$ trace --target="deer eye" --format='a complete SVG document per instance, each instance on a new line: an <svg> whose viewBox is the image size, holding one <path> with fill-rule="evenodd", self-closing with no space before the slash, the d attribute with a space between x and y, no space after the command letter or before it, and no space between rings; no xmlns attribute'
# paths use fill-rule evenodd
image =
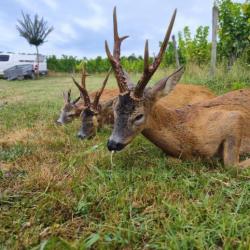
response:
<svg viewBox="0 0 250 250"><path fill-rule="evenodd" d="M136 116L134 120L135 122L140 120L145 116L142 114L140 114Z"/></svg>

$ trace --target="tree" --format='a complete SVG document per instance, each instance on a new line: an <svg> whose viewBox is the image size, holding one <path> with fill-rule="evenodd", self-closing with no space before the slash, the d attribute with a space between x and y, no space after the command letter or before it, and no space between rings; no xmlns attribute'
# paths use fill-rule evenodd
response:
<svg viewBox="0 0 250 250"><path fill-rule="evenodd" d="M209 29L207 26L200 26L196 29L196 33L192 39L191 33L189 27L185 26L183 30L183 35L181 31L178 34L178 51L180 62L183 63L181 64L190 62L195 63L199 65L207 63L209 59L210 55L210 49L211 45L208 41L208 37Z"/></svg>
<svg viewBox="0 0 250 250"><path fill-rule="evenodd" d="M250 43L249 35L250 33L250 1L248 0L243 4L239 3L235 3L230 0L218 0L217 5L219 9L219 42L218 47L221 58L225 58L228 60L228 64L229 68L234 64L235 60L241 56L245 51L245 50L249 49Z"/></svg>
<svg viewBox="0 0 250 250"><path fill-rule="evenodd" d="M52 32L54 28L52 26L50 27L49 28L47 23L42 17L40 20L37 14L34 16L34 20L32 20L29 14L24 14L22 11L22 20L18 20L18 24L16 27L19 32L20 36L25 38L28 42L30 45L34 45L36 47L37 63L38 69L37 67L36 74L38 79L39 75L39 52L38 47L42 45L45 41L46 37Z"/></svg>

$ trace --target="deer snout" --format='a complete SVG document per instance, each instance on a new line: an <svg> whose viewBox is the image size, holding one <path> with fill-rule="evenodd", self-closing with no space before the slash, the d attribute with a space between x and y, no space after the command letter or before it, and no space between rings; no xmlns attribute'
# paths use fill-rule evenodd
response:
<svg viewBox="0 0 250 250"><path fill-rule="evenodd" d="M58 121L57 119L55 123L58 125L63 125L63 123L61 119L58 119Z"/></svg>
<svg viewBox="0 0 250 250"><path fill-rule="evenodd" d="M77 137L82 140L86 138L86 135L80 131L77 133Z"/></svg>
<svg viewBox="0 0 250 250"><path fill-rule="evenodd" d="M126 145L119 142L117 142L113 140L108 140L107 146L109 151L119 151L123 149Z"/></svg>

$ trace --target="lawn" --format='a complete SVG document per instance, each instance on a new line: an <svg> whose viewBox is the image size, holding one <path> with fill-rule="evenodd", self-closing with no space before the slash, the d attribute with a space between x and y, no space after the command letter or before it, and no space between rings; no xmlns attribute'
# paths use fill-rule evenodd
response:
<svg viewBox="0 0 250 250"><path fill-rule="evenodd" d="M81 141L75 137L80 124L79 119L66 126L57 127L54 122L63 103L62 91L72 87L74 97L78 94L69 76L53 77L42 78L37 81L32 80L9 82L0 79L0 249L163 249L250 249L250 170L238 171L231 169L226 169L218 163L203 163L198 161L182 162L166 157L163 152L141 136L137 138L123 151L114 155L112 165L106 145L111 129L107 127L101 129L93 140ZM235 74L233 80L219 78L214 81L194 70L185 75L184 82L201 83L210 87L218 94L233 89L248 86L250 77L241 73L242 80ZM89 78L88 85L90 89L97 89L104 76L97 75ZM115 81L112 77L107 87L115 87ZM154 79L158 79L165 73L160 71Z"/></svg>

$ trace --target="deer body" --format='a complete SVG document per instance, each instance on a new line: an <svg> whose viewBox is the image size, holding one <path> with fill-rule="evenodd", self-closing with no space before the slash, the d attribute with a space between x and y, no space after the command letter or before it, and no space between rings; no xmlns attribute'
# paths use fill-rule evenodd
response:
<svg viewBox="0 0 250 250"><path fill-rule="evenodd" d="M144 72L134 88L130 87L129 80L127 76L124 72L120 63L120 49L121 43L124 38L120 38L118 34L117 23L116 10L115 8L113 13L114 33L114 46L113 55L111 54L107 42L105 42L106 52L115 73L120 93L117 99L114 103L114 127L111 135L108 141L107 146L110 151L118 151L123 149L127 145L140 133L141 133L157 146L170 155L181 158L188 159L195 157L210 158L217 155L223 158L224 165L233 165L250 166L250 160L239 162L239 154L250 153L250 89L234 91L221 96L176 109L162 102L164 96L171 96L171 91L175 89L185 69L182 67L177 70L171 75L160 80L151 88L146 87L155 72L159 66L168 43L170 35L176 16L176 9L174 12L159 52L150 65L149 60L148 42L146 40L144 55Z"/></svg>
<svg viewBox="0 0 250 250"><path fill-rule="evenodd" d="M188 84L178 84L175 89L171 92L171 94L166 96L162 98L158 101L158 105L160 106L172 108L177 108L182 107L188 104L192 104L196 103L200 101L207 100L215 97L215 95L208 89L206 87ZM104 101L100 103L102 107L99 113L99 129L104 124L113 124L114 122L113 102L115 101L114 95L110 95L112 97L105 99L106 98L100 99ZM117 97L119 91L115 90Z"/></svg>
<svg viewBox="0 0 250 250"><path fill-rule="evenodd" d="M72 101L71 100L71 90L67 91L68 92L63 92L64 101L64 105L61 110L59 117L56 122L61 125L67 123L71 122L73 119L79 117L83 110L84 110L89 107L89 102L95 102L96 96L97 98L99 103L105 103L111 99L118 95L119 91L116 89L102 89L101 97L99 96L99 92L95 91L89 94L86 103L86 98L80 98L83 96L81 96L76 99ZM79 87L83 89L84 89L84 93L85 95L89 93L87 92L86 91L86 78L88 75L85 69L83 69L82 73L81 82L81 86L73 79L74 83L76 84L79 89ZM109 72L104 82L106 83L108 79L110 72Z"/></svg>
<svg viewBox="0 0 250 250"><path fill-rule="evenodd" d="M188 159L195 157L210 158L217 155L222 157L226 161L226 165L235 165L238 161L239 154L250 153L250 90L239 90L215 98L211 100L204 101L193 105L189 105L179 109L168 109L158 102L153 106L149 114L142 134L165 152L170 155L181 158Z"/></svg>

